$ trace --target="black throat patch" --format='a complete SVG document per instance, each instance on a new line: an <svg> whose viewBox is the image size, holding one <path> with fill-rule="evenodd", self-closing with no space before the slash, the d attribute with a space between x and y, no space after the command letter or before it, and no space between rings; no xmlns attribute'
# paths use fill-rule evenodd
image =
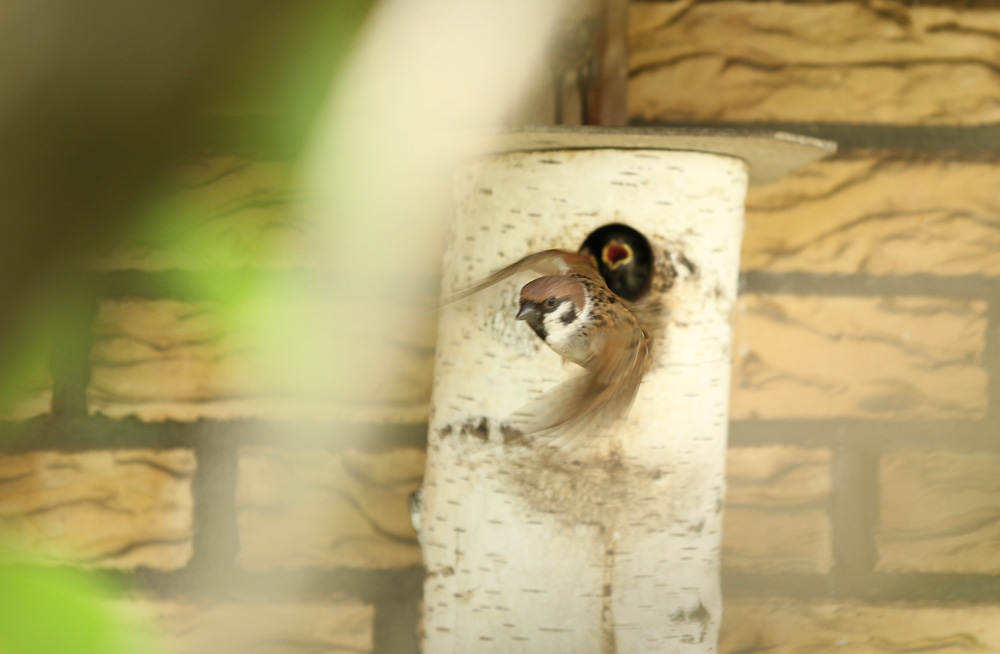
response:
<svg viewBox="0 0 1000 654"><path fill-rule="evenodd" d="M541 340L547 339L547 332L543 324L544 318L544 314L538 312L526 318L527 323Z"/></svg>

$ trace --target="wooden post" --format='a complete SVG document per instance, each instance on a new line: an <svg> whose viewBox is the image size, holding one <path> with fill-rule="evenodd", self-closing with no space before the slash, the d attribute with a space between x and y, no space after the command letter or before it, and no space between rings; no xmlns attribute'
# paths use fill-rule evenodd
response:
<svg viewBox="0 0 1000 654"><path fill-rule="evenodd" d="M443 292L460 290L525 254L549 248L577 249L589 232L607 223L624 222L646 234L658 258L654 291L664 299L666 328L655 343L654 361L629 416L610 436L586 440L583 447L534 447L510 436L506 420L528 401L580 370L564 363L515 318L519 288L533 277L524 274L443 310L440 323L426 475L417 522L427 570L424 608L425 652L431 654L480 652L582 653L639 652L714 652L721 613L718 573L728 411L732 308L736 295L748 164L730 155L664 149L671 142L653 138L641 149L557 149L584 132L546 130L542 139L553 149L508 151L476 159L459 170L455 184L455 217L445 256ZM521 145L539 137L522 134Z"/></svg>

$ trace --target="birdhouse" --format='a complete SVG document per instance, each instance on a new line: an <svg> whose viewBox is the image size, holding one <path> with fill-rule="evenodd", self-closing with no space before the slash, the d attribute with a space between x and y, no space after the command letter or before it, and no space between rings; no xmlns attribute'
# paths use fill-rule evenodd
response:
<svg viewBox="0 0 1000 654"><path fill-rule="evenodd" d="M441 310L426 476L414 513L427 572L424 605L425 652L573 652L714 652L721 612L719 560L731 363L731 314L736 300L746 184L774 179L833 150L831 143L779 133L762 134L624 129L546 128L503 132L491 138L487 154L466 162L454 175L454 215L444 260L443 295L459 292L527 254L553 248L576 251L592 233L609 224L626 224L644 237L653 255L651 278L639 301L653 307L650 363L628 414L608 429L591 429L587 422L548 439L518 428L518 417L560 401L559 384L582 373L580 366L564 361L516 317L520 288L539 274L521 273Z"/></svg>

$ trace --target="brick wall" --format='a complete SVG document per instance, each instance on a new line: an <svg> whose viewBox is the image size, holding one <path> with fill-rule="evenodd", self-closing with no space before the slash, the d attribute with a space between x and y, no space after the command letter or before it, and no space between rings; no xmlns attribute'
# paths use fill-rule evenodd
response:
<svg viewBox="0 0 1000 654"><path fill-rule="evenodd" d="M892 3L653 2L630 5L628 105L633 124L777 127L839 140L840 154L749 193L742 293L736 317L729 482L723 554L726 613L721 651L794 651L848 647L854 651L961 650L1000 651L1000 446L995 435L1000 334L1000 185L1000 9ZM36 362L17 403L1 408L0 515L13 540L70 565L102 570L134 587L130 609L156 618L177 652L211 651L267 638L269 651L416 652L422 570L404 502L421 477L434 325L392 336L397 373L361 389L320 383L304 396L300 380L254 374L255 336L234 331L221 296L244 281L246 270L266 268L278 276L322 275L322 255L308 256L310 225L301 223L284 162L222 154L197 161L182 172L182 190L170 200L172 230L132 237L126 246L96 256L85 276L89 298L75 328L60 329L50 363ZM288 246L274 250L274 233Z"/></svg>
<svg viewBox="0 0 1000 654"><path fill-rule="evenodd" d="M67 317L48 363L38 358L16 402L5 407L0 432L0 517L9 545L32 551L48 562L104 571L130 589L125 613L147 618L167 638L169 652L250 651L283 652L414 652L423 570L406 503L422 479L434 324L392 335L389 348L396 365L392 376L357 385L344 385L342 375L261 374L262 335L233 317L240 305L229 301L243 284L256 294L265 281L323 278L322 262L299 256L314 227L301 221L300 200L289 192L290 163L227 155L201 158L180 170L176 189L147 210L159 220L141 226L118 247L96 255L84 275L88 310ZM304 302L277 302L272 310L304 309L309 320L322 319L322 297L303 292ZM314 372L334 369L321 350L310 354Z"/></svg>
<svg viewBox="0 0 1000 654"><path fill-rule="evenodd" d="M1000 11L993 7L926 6L922 3L649 2L631 4L629 108L634 124L773 127L836 139L842 147L837 155L749 193L742 294L736 320L729 485L723 555L726 610L721 651L808 651L837 647L860 651L902 651L915 648L1000 650L1000 549L997 417L998 325L999 185Z"/></svg>

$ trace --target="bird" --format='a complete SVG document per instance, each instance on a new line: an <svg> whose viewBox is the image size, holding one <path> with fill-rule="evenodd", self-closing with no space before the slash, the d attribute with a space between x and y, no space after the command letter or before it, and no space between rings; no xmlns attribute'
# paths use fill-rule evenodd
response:
<svg viewBox="0 0 1000 654"><path fill-rule="evenodd" d="M457 301L479 292L520 272L531 270L543 275L522 286L516 319L523 320L546 345L565 359L580 366L585 372L547 392L527 410L518 411L515 415L527 419L525 434L561 435L588 426L599 432L604 431L626 415L634 400L640 383L650 364L651 334L642 311L610 290L589 254L553 249L529 255L497 271L481 282L451 297L448 301Z"/></svg>
<svg viewBox="0 0 1000 654"><path fill-rule="evenodd" d="M642 234L633 228L620 223L613 223L598 228L588 236L581 247L580 252L591 256L594 263L610 290L627 300L635 302L644 295L649 288L652 275L653 253L648 241Z"/></svg>

